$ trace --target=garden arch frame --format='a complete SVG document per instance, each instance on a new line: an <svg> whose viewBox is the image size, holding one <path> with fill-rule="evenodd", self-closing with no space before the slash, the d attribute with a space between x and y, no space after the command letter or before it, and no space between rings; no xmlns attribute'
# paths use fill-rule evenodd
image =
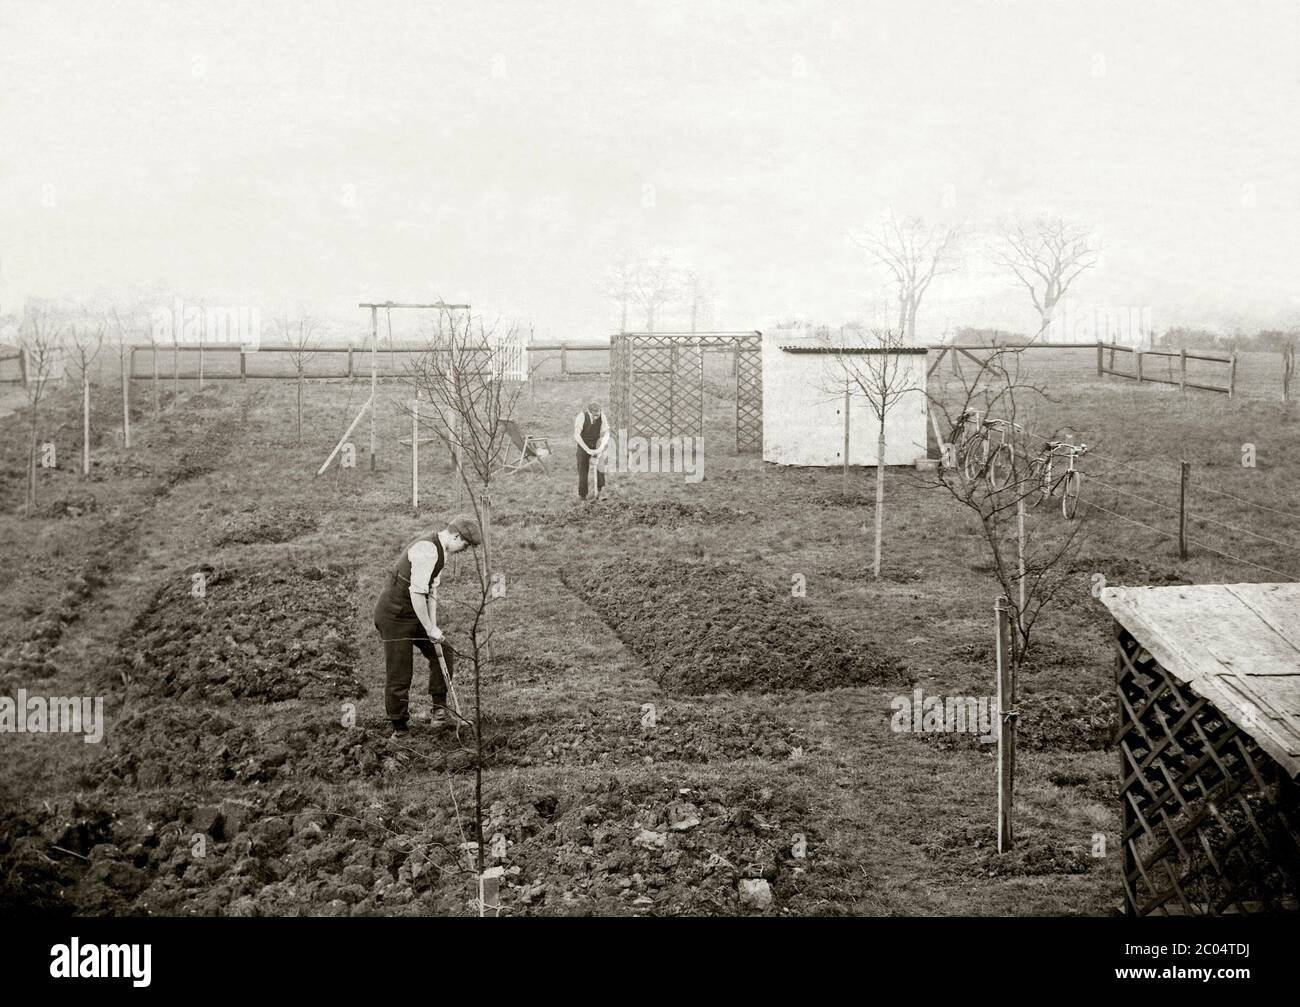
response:
<svg viewBox="0 0 1300 1007"><path fill-rule="evenodd" d="M736 398L735 419L735 452L762 452L762 335L758 330L690 333L621 333L610 336L610 418L616 430L643 437L703 436L704 373L703 362L705 352L728 352L733 354Z"/></svg>

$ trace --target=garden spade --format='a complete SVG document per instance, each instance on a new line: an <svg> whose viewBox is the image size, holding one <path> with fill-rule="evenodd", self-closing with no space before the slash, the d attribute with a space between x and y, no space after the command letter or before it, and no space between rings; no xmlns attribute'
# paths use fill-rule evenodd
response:
<svg viewBox="0 0 1300 1007"><path fill-rule="evenodd" d="M452 700L453 709L458 719L458 731L459 729L459 722L464 720L461 711L453 680L445 660L441 642L435 642L433 646L435 650L444 682L447 686Z"/></svg>

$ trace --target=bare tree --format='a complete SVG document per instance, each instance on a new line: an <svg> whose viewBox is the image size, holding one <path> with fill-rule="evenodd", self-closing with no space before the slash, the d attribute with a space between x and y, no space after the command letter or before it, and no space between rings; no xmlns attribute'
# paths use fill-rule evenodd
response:
<svg viewBox="0 0 1300 1007"><path fill-rule="evenodd" d="M291 316L287 307L275 321L281 340L287 348L296 375L296 443L302 444L303 422L303 398L307 364L319 353L318 337L321 326L314 317L301 310Z"/></svg>
<svg viewBox="0 0 1300 1007"><path fill-rule="evenodd" d="M628 332L628 311L633 299L635 272L635 263L620 257L608 270L599 289L617 305L620 311L620 333Z"/></svg>
<svg viewBox="0 0 1300 1007"><path fill-rule="evenodd" d="M23 367L24 382L23 387L29 406L29 431L28 481L24 508L29 516L34 513L36 502L36 480L40 405L44 400L50 379L60 375L63 365L62 327L51 310L44 307L29 307L18 331L18 345Z"/></svg>
<svg viewBox="0 0 1300 1007"><path fill-rule="evenodd" d="M949 442L936 481L977 518L1001 595L997 608L1007 610L1009 695L1003 694L999 717L1005 747L999 750L999 772L1006 772L1009 802L1001 806L1009 813L1013 805L1018 682L1030 649L1037 620L1070 580L1083 539L1085 522L1051 515L1046 508L1032 509L1057 491L1069 493L1072 483L1046 479L1047 461L1059 437L1054 433L1044 438L1031 429L1033 403L1045 397L1042 390L1022 380L1022 347L997 348L968 380L965 376L951 412L943 400L931 400L943 416Z"/></svg>
<svg viewBox="0 0 1300 1007"><path fill-rule="evenodd" d="M102 317L94 320L84 319L79 323L73 323L69 328L68 337L69 355L81 389L83 432L82 475L88 478L90 470L90 369L96 360L102 348L108 323Z"/></svg>
<svg viewBox="0 0 1300 1007"><path fill-rule="evenodd" d="M662 255L642 259L637 263L633 286L633 300L645 313L645 331L653 334L660 313L678 294L677 274L668 259Z"/></svg>
<svg viewBox="0 0 1300 1007"><path fill-rule="evenodd" d="M117 344L122 385L123 415L123 444L128 450L131 446L130 427L130 383L133 376L131 372L134 355L132 337L140 322L140 307L137 303L125 308L116 303L109 306L108 313L112 321L112 328Z"/></svg>
<svg viewBox="0 0 1300 1007"><path fill-rule="evenodd" d="M871 329L862 340L850 340L842 327L838 344L824 334L821 341L834 352L830 355L836 383L844 388L845 438L845 470L847 474L849 440L848 427L852 399L858 396L867 402L877 424L877 440L875 494L873 576L879 580L882 565L885 463L887 446L886 421L891 412L905 396L925 394L918 381L913 355L904 352L906 345L900 332L887 329Z"/></svg>
<svg viewBox="0 0 1300 1007"><path fill-rule="evenodd" d="M1056 216L1036 218L1026 223L1002 224L1000 245L994 252L996 260L1012 272L1016 278L1028 291L1040 321L1038 336L1049 330L1058 305L1079 275L1096 264L1096 252L1089 229Z"/></svg>
<svg viewBox="0 0 1300 1007"><path fill-rule="evenodd" d="M475 771L475 834L479 882L484 877L482 679L493 658L491 600L502 595L504 582L496 572L492 522L492 487L509 440L508 429L523 383L509 379L509 355L505 348L514 342L515 330L497 331L466 315L462 320L449 313L440 316L435 331L429 334L429 346L411 367L411 381L418 401L424 398L436 407L431 418L422 409L420 419L448 447L456 461L456 473L482 531L482 547L475 555L478 591L467 606L470 613L468 656L473 668L473 720L461 716L460 723L472 730Z"/></svg>
<svg viewBox="0 0 1300 1007"><path fill-rule="evenodd" d="M867 231L857 240L870 257L888 271L895 286L899 309L897 330L907 343L914 343L916 336L916 317L923 298L936 276L952 272L957 268L956 248L961 230L956 226L928 226L918 217L908 217L898 220L890 213L878 228Z"/></svg>
<svg viewBox="0 0 1300 1007"><path fill-rule="evenodd" d="M1047 400L1043 389L1024 380L1022 362L1023 346L997 348L969 377L963 375L957 396L950 399L931 398L931 407L943 418L939 425L948 432L945 456L938 469L937 483L977 517L992 563L992 571L1013 612L1012 666L1014 679L1025 662L1037 619L1065 584L1081 542L1085 520L1054 520L1044 509L1033 511L1044 500L1044 489L1061 493L1061 486L1044 487L1042 461L1045 444L1057 440L1055 433L1045 436L1031 428L1035 406ZM1033 512L1037 519L1025 522L1024 551L1020 547L1021 514Z"/></svg>
<svg viewBox="0 0 1300 1007"><path fill-rule="evenodd" d="M713 292L711 282L699 272L689 269L682 275L681 284L683 295L689 304L690 314L690 332L696 334L699 324L711 321L713 305Z"/></svg>

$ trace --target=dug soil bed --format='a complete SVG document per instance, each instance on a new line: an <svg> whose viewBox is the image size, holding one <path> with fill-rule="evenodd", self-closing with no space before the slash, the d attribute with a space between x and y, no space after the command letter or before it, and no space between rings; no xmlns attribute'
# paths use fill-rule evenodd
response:
<svg viewBox="0 0 1300 1007"><path fill-rule="evenodd" d="M215 537L215 545L271 543L285 543L316 530L318 525L315 517L306 509L273 504L250 504L237 514L232 515L223 521Z"/></svg>
<svg viewBox="0 0 1300 1007"><path fill-rule="evenodd" d="M1103 864L1105 860L1091 856L1091 834L1065 839L1039 831L1025 830L1016 836L1011 850L1004 854L998 854L996 830L994 825L956 825L944 828L933 838L921 844L928 858L947 873L967 878L1033 877L1041 876L1083 874Z"/></svg>
<svg viewBox="0 0 1300 1007"><path fill-rule="evenodd" d="M645 663L661 686L671 693L695 695L716 692L820 691L840 687L906 682L905 667L872 645L852 638L814 613L804 602L760 580L741 564L674 559L649 561L628 558L594 565L574 564L561 568L561 581L592 608Z"/></svg>
<svg viewBox="0 0 1300 1007"><path fill-rule="evenodd" d="M106 756L83 770L82 785L107 789L184 787L222 782L252 786L301 777L335 782L373 777L399 768L398 753L387 739L386 723L345 727L334 703L319 707L285 706L275 711L274 719L255 727L246 714L191 707L185 702L154 702L129 713L109 731Z"/></svg>
<svg viewBox="0 0 1300 1007"><path fill-rule="evenodd" d="M1087 695L1051 691L1021 694L1016 705L1019 714L1016 727L1016 744L1019 751L1082 752L1104 750L1110 748L1116 724L1114 695L1106 693ZM941 749L991 749L991 744L978 741L978 733L936 732L918 735Z"/></svg>
<svg viewBox="0 0 1300 1007"><path fill-rule="evenodd" d="M355 571L340 565L256 569L199 567L177 572L159 587L148 607L121 638L113 675L123 674L136 690L151 694L219 704L240 698L269 702L296 698L312 701L358 697L366 691L356 674L359 657L353 638Z"/></svg>
<svg viewBox="0 0 1300 1007"><path fill-rule="evenodd" d="M504 526L537 526L599 528L632 528L655 527L674 529L685 527L708 527L716 524L758 521L758 515L752 512L726 507L710 507L671 500L648 502L634 502L607 499L575 506L565 511L526 511L494 515L494 523Z"/></svg>
<svg viewBox="0 0 1300 1007"><path fill-rule="evenodd" d="M724 708L656 704L654 726L649 726L648 716L634 708L621 715L611 711L588 710L565 718L522 716L485 723L485 744L491 739L489 766L619 766L673 761L698 764L754 759L784 761L810 753L813 747L802 732L767 711L740 713Z"/></svg>
<svg viewBox="0 0 1300 1007"><path fill-rule="evenodd" d="M464 836L473 830L465 791L458 816L447 794L399 806L393 799L366 800L344 792L325 797L320 786L289 785L233 795L134 794L115 801L102 795L0 819L0 913L43 911L63 915L474 915L476 893ZM827 910L816 890L829 888L838 868L820 855L820 839L802 797L790 788L689 781L592 779L568 797L513 776L507 792L485 809L484 833L505 872L501 901L506 915L815 913Z"/></svg>

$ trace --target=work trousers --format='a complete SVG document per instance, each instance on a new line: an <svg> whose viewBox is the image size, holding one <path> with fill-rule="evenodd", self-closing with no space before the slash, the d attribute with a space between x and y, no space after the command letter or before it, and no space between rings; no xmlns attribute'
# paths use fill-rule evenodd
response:
<svg viewBox="0 0 1300 1007"><path fill-rule="evenodd" d="M413 678L413 652L417 648L429 664L429 693L435 705L446 705L447 684L440 669L435 645L414 613L404 585L394 580L377 601L374 614L375 625L383 641L385 660L385 701L386 717L395 724L405 724L409 717L409 693ZM451 645L444 639L441 648L449 676L454 677L455 656Z"/></svg>
<svg viewBox="0 0 1300 1007"><path fill-rule="evenodd" d="M596 486L598 495L603 490L605 483L605 475L598 465L598 459L590 455L580 447L576 447L578 471L578 492L580 498L587 499L589 484L589 470L596 469Z"/></svg>

